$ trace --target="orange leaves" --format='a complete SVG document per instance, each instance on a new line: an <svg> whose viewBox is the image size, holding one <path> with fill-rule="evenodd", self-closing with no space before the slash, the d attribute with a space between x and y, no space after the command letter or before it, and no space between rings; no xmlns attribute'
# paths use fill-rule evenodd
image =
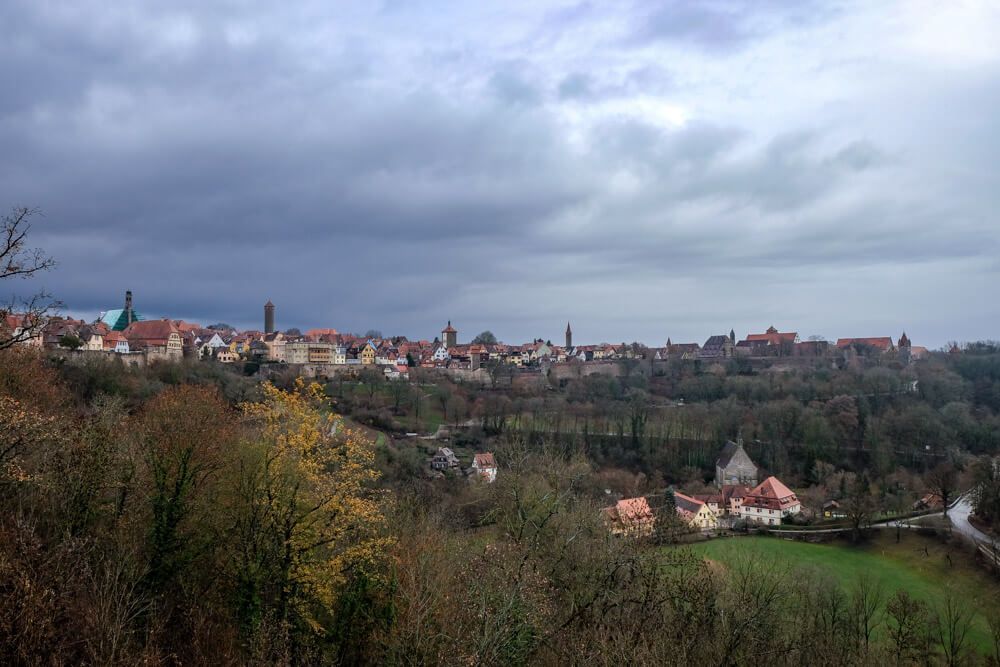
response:
<svg viewBox="0 0 1000 667"><path fill-rule="evenodd" d="M39 449L45 444L62 436L58 428L56 419L42 414L17 399L0 395L0 480L7 479L18 481L27 481L32 477L24 465L25 456Z"/></svg>
<svg viewBox="0 0 1000 667"><path fill-rule="evenodd" d="M27 405L47 412L57 410L70 402L70 397L56 371L45 363L40 354L36 350L13 348L0 351L0 396L6 395L13 397Z"/></svg>

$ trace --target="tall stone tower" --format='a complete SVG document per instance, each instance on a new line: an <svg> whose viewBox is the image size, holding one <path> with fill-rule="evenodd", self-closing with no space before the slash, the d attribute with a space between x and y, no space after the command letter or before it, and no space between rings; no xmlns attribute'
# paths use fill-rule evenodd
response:
<svg viewBox="0 0 1000 667"><path fill-rule="evenodd" d="M269 299L264 307L264 333L269 334L274 332L274 322L275 306Z"/></svg>
<svg viewBox="0 0 1000 667"><path fill-rule="evenodd" d="M449 320L447 326L442 331L442 339L446 348L454 348L457 344L457 330L452 327L450 320Z"/></svg>
<svg viewBox="0 0 1000 667"><path fill-rule="evenodd" d="M132 305L132 292L129 290L127 290L125 296L125 306L124 308L127 321L126 327L134 322L134 315Z"/></svg>
<svg viewBox="0 0 1000 667"><path fill-rule="evenodd" d="M573 347L572 342L572 330L568 321L565 336L565 348L568 350Z"/></svg>

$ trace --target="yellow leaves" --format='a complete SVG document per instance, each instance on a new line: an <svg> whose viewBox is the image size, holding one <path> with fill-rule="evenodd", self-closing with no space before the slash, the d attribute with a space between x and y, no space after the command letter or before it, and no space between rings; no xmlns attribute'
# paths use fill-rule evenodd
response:
<svg viewBox="0 0 1000 667"><path fill-rule="evenodd" d="M322 386L299 379L292 390L284 391L270 384L263 385L264 401L242 406L247 419L258 426L264 451L262 477L264 486L262 490L274 531L282 537L282 550L290 559L286 585L299 595L296 606L301 617L319 632L309 608L316 604L328 610L332 608L349 569L364 568L368 570L384 556L391 541L382 534L385 523L380 493L371 486L378 478L373 443L346 425L340 417L328 411Z"/></svg>

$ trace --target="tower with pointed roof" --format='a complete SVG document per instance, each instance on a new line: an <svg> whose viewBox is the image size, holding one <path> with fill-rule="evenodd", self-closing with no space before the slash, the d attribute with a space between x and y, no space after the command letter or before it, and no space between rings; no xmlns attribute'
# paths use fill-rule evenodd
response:
<svg viewBox="0 0 1000 667"><path fill-rule="evenodd" d="M729 336L730 340L730 342L734 345L736 344L736 340L735 333L734 329L731 329Z"/></svg>
<svg viewBox="0 0 1000 667"><path fill-rule="evenodd" d="M275 306L269 299L264 306L264 333L269 334L274 333L275 327Z"/></svg>
<svg viewBox="0 0 1000 667"><path fill-rule="evenodd" d="M565 347L568 351L573 348L572 341L572 332L569 321L567 324L565 335Z"/></svg>
<svg viewBox="0 0 1000 667"><path fill-rule="evenodd" d="M898 344L898 348L906 348L911 347L911 343L909 339L904 331L899 339Z"/></svg>
<svg viewBox="0 0 1000 667"><path fill-rule="evenodd" d="M454 348L457 344L457 330L454 328L449 320L446 327L442 331L442 338L446 348Z"/></svg>

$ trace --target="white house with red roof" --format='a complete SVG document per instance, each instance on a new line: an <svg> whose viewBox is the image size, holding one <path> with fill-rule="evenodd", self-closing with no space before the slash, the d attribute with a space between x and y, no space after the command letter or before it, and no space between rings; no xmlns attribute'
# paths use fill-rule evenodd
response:
<svg viewBox="0 0 1000 667"><path fill-rule="evenodd" d="M497 468L494 456L491 452L484 453L476 453L471 467L474 472L479 478L491 483L495 481L497 474Z"/></svg>
<svg viewBox="0 0 1000 667"><path fill-rule="evenodd" d="M794 492L775 477L770 476L744 496L740 510L742 520L769 525L778 525L784 517L799 513L801 509L801 504Z"/></svg>
<svg viewBox="0 0 1000 667"><path fill-rule="evenodd" d="M103 336L103 344L104 350L120 354L128 354L130 350L128 341L123 332L112 330Z"/></svg>

